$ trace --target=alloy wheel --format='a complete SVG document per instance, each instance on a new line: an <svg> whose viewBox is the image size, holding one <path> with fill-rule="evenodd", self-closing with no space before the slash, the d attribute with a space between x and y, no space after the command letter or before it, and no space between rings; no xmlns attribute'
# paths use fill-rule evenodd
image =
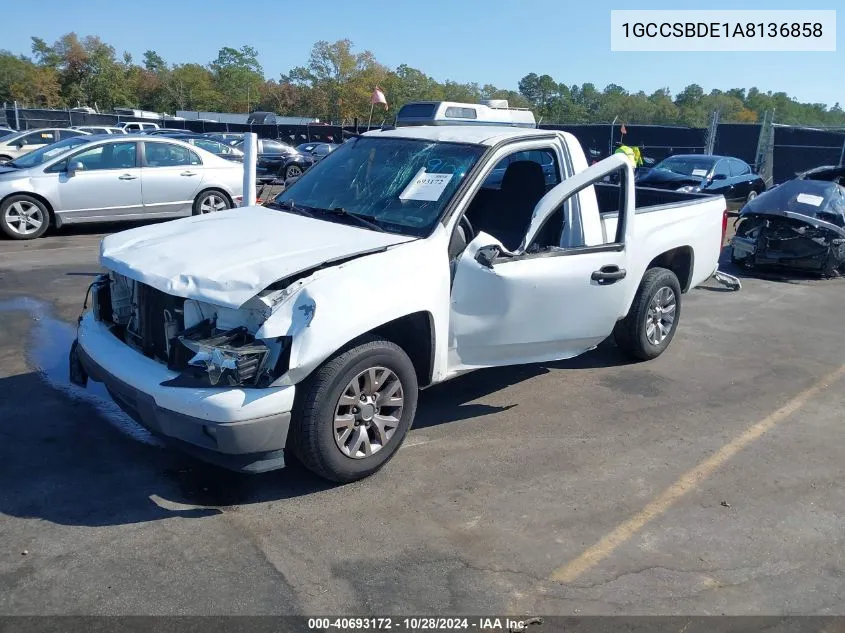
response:
<svg viewBox="0 0 845 633"><path fill-rule="evenodd" d="M24 200L20 200L11 204L6 210L4 220L11 230L21 235L30 235L35 233L40 230L46 219L42 210L38 205Z"/></svg>
<svg viewBox="0 0 845 633"><path fill-rule="evenodd" d="M208 194L202 201L200 207L200 211L204 214L228 209L227 201L221 195L215 194Z"/></svg>
<svg viewBox="0 0 845 633"><path fill-rule="evenodd" d="M338 401L333 422L335 443L341 452L348 457L358 459L369 457L385 447L391 440L401 420L404 404L404 396L402 384L397 375L388 368L378 366L366 369L354 377L347 385Z"/></svg>
<svg viewBox="0 0 845 633"><path fill-rule="evenodd" d="M676 312L676 299L674 291L667 286L662 286L655 294L649 304L645 326L647 340L654 345L660 345L670 333L674 325Z"/></svg>

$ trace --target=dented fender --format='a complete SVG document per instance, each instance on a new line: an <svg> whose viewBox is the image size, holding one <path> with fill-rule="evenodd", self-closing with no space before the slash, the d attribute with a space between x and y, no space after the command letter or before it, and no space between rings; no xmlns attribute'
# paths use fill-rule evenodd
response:
<svg viewBox="0 0 845 633"><path fill-rule="evenodd" d="M449 317L450 274L446 245L446 232L442 226L431 237L354 259L332 267L321 269L285 288L272 307L272 312L255 334L259 338L292 337L289 370L273 384L278 386L298 383L348 343L378 327L405 316L420 312L429 313L434 329L434 363L432 380L437 381L445 377L447 337Z"/></svg>

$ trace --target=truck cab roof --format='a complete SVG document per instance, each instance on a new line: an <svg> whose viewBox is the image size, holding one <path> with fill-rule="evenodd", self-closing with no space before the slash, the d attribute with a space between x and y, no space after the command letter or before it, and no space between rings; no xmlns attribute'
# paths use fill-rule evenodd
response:
<svg viewBox="0 0 845 633"><path fill-rule="evenodd" d="M386 130L375 130L366 133L362 136L373 137L398 138L425 140L436 142L456 142L488 146L492 146L509 139L539 137L554 135L554 131L540 129L508 126L478 125L459 125L433 126L409 126Z"/></svg>

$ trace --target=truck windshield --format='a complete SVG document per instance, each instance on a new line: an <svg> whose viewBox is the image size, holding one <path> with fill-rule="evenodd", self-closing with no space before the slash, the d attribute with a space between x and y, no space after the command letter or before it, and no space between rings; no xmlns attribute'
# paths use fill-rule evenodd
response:
<svg viewBox="0 0 845 633"><path fill-rule="evenodd" d="M384 230L421 237L429 234L453 195L484 151L482 146L409 139L358 137L343 144L310 169L297 181L275 198L276 204L292 203L311 212L326 211L325 218L335 221L349 214L364 217Z"/></svg>

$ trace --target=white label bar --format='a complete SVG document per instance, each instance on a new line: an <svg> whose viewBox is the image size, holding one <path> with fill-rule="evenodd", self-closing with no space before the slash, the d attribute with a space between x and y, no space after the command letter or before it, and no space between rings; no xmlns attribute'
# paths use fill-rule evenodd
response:
<svg viewBox="0 0 845 633"><path fill-rule="evenodd" d="M611 51L668 51L720 52L779 51L793 52L804 51L836 51L836 10L612 10L611 15Z"/></svg>

